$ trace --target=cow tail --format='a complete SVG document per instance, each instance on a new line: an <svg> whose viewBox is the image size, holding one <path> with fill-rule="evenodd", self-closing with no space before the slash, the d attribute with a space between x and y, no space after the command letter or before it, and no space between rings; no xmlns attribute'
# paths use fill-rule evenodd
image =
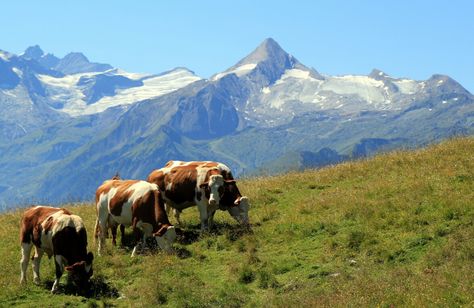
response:
<svg viewBox="0 0 474 308"><path fill-rule="evenodd" d="M97 216L96 221L95 228L94 239L96 243L99 235L100 230L99 217Z"/></svg>

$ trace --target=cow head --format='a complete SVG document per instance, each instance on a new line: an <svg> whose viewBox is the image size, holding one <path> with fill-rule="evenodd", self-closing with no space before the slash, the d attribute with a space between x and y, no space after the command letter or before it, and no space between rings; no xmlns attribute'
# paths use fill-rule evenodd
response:
<svg viewBox="0 0 474 308"><path fill-rule="evenodd" d="M209 177L209 181L201 184L200 187L205 189L209 191L209 205L214 206L218 205L220 201L220 198L223 193L224 180L222 175L212 175Z"/></svg>
<svg viewBox="0 0 474 308"><path fill-rule="evenodd" d="M92 265L93 257L92 252L89 252L86 256L85 260L81 261L65 267L66 271L68 271L70 275L72 282L81 290L85 290L89 284L89 280L93 273Z"/></svg>
<svg viewBox="0 0 474 308"><path fill-rule="evenodd" d="M234 203L234 206L226 207L226 208L232 217L242 224L247 225L249 224L249 219L248 215L249 205L248 199L245 195L241 197L237 198Z"/></svg>
<svg viewBox="0 0 474 308"><path fill-rule="evenodd" d="M155 233L153 234L157 243L160 248L167 252L171 252L172 250L172 244L175 242L176 238L176 231L174 226L167 224L163 224L159 230Z"/></svg>

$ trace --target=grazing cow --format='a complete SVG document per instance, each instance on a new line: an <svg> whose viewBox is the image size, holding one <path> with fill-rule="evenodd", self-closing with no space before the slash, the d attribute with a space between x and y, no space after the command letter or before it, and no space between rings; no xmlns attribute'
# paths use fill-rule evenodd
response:
<svg viewBox="0 0 474 308"><path fill-rule="evenodd" d="M61 208L56 208L44 206L35 206L25 211L22 217L20 235L22 255L21 262L21 283L26 283L26 272L32 247L35 246L35 253L32 259L33 263L33 273L34 281L37 285L40 281L39 269L41 258L44 252L50 257L54 256L56 272L56 278L50 292L54 293L58 290L59 281L62 275L64 267L69 273L72 281L81 291L85 289L93 272L92 268L93 254L87 251L87 234L82 220L79 216L71 214L68 210Z"/></svg>
<svg viewBox="0 0 474 308"><path fill-rule="evenodd" d="M169 161L163 168L152 171L148 176L147 181L157 184L161 192L166 203L168 212L172 207L176 218L180 224L179 216L181 211L186 208L197 205L200 214L201 230L205 230L212 226L214 214L217 209L226 210L239 222L248 225L248 199L240 194L235 181L229 168L222 163L206 161L193 161L189 162L177 161Z"/></svg>
<svg viewBox="0 0 474 308"><path fill-rule="evenodd" d="M166 251L170 251L172 244L176 238L176 232L174 227L169 222L164 206L163 200L157 186L146 181L132 180L107 180L96 190L96 208L97 212L96 229L96 238L99 237L98 246L98 253L101 254L105 241L105 236L109 226L109 220L112 219L116 224L120 224L124 226L132 226L137 239L137 243L132 252L132 257L136 254L138 249L145 245L148 237L154 236L159 247ZM143 243L138 242L140 229L143 233Z"/></svg>

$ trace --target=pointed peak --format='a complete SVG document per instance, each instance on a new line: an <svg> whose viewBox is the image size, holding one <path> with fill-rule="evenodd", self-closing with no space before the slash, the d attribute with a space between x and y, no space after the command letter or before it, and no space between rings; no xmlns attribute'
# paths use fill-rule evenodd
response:
<svg viewBox="0 0 474 308"><path fill-rule="evenodd" d="M272 49L276 48L281 49L280 45L272 38L266 38L259 46L260 48L260 46L264 47L268 49Z"/></svg>
<svg viewBox="0 0 474 308"><path fill-rule="evenodd" d="M254 63L258 63L266 60L270 58L281 57L281 56L285 57L289 56L280 46L275 40L271 38L267 38L251 53L246 57L240 61L237 65L240 65Z"/></svg>
<svg viewBox="0 0 474 308"><path fill-rule="evenodd" d="M437 74L433 74L426 82L429 87L436 88L438 92L439 91L443 93L445 92L454 93L458 93L469 94L469 91L468 91L460 84L455 80L449 76L447 75Z"/></svg>
<svg viewBox="0 0 474 308"><path fill-rule="evenodd" d="M41 49L39 45L33 45L35 46L31 46L26 49L22 56L29 59L37 59L41 58L44 54L43 50Z"/></svg>
<svg viewBox="0 0 474 308"><path fill-rule="evenodd" d="M83 54L80 52L70 52L62 59L65 60L69 60L89 62L88 58Z"/></svg>

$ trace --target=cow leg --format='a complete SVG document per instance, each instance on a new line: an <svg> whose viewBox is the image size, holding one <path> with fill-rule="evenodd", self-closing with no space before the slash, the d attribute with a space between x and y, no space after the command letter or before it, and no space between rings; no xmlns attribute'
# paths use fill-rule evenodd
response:
<svg viewBox="0 0 474 308"><path fill-rule="evenodd" d="M208 218L207 205L205 204L206 203L201 201L196 203L200 214L201 230L201 232L208 230L209 230L208 223Z"/></svg>
<svg viewBox="0 0 474 308"><path fill-rule="evenodd" d="M99 232L98 238L99 236L98 247L98 255L101 256L103 249L103 248L105 245L105 239L108 226L107 222L107 218L106 218L102 220L98 220L99 228Z"/></svg>
<svg viewBox="0 0 474 308"><path fill-rule="evenodd" d="M180 220L180 217L181 211L176 209L173 209L173 212L175 213L173 213L176 220L179 225L183 225L182 224Z"/></svg>
<svg viewBox="0 0 474 308"><path fill-rule="evenodd" d="M102 254L103 249L105 242L105 234L104 236L103 232L100 232L99 236L98 247L98 255L101 256Z"/></svg>
<svg viewBox="0 0 474 308"><path fill-rule="evenodd" d="M125 246L124 243L125 227L124 225L120 224L121 240L121 246Z"/></svg>
<svg viewBox="0 0 474 308"><path fill-rule="evenodd" d="M113 225L112 227L111 225L112 241L113 246L116 246L117 229L118 226L117 225Z"/></svg>
<svg viewBox="0 0 474 308"><path fill-rule="evenodd" d="M32 264L33 268L33 275L34 283L38 285L40 282L40 275L39 271L41 259L44 252L43 251L43 250L37 247L35 247L35 255L34 255Z"/></svg>
<svg viewBox="0 0 474 308"><path fill-rule="evenodd" d="M55 265L55 280L52 287L51 291L52 293L56 293L58 289L60 279L63 273L63 267L62 256L58 255L54 255Z"/></svg>
<svg viewBox="0 0 474 308"><path fill-rule="evenodd" d="M215 210L213 211L209 214L208 222L209 228L210 230L213 227L214 223L214 216L216 212Z"/></svg>
<svg viewBox="0 0 474 308"><path fill-rule="evenodd" d="M132 223L133 233L135 237L135 245L131 255L131 257L134 257L137 253L138 251L136 250L141 250L141 243L140 241L141 237L141 233L138 227L137 226L137 220L138 219L134 218Z"/></svg>
<svg viewBox="0 0 474 308"><path fill-rule="evenodd" d="M21 246L21 251L22 255L20 263L21 263L21 272L20 283L26 283L27 279L26 278L26 273L28 265L30 255L33 244L31 242L29 243L22 243Z"/></svg>

